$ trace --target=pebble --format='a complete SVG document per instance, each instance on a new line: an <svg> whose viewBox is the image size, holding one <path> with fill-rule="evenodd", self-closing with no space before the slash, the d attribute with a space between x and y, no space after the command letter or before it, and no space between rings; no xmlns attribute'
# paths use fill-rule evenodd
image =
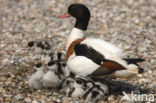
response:
<svg viewBox="0 0 156 103"><path fill-rule="evenodd" d="M1 77L0 80L2 82L6 81L6 78L5 77Z"/></svg>
<svg viewBox="0 0 156 103"><path fill-rule="evenodd" d="M152 81L148 79L143 78L139 80L139 82L144 83L151 83Z"/></svg>
<svg viewBox="0 0 156 103"><path fill-rule="evenodd" d="M115 99L113 95L112 95L108 97L108 101L113 102Z"/></svg>
<svg viewBox="0 0 156 103"><path fill-rule="evenodd" d="M36 100L34 100L30 103L42 103Z"/></svg>
<svg viewBox="0 0 156 103"><path fill-rule="evenodd" d="M32 102L31 101L31 98L25 98L24 101L28 103Z"/></svg>
<svg viewBox="0 0 156 103"><path fill-rule="evenodd" d="M152 87L156 88L156 83L152 85L154 86Z"/></svg>
<svg viewBox="0 0 156 103"><path fill-rule="evenodd" d="M15 96L15 99L19 101L25 100L23 99L25 98L21 95L19 94Z"/></svg>

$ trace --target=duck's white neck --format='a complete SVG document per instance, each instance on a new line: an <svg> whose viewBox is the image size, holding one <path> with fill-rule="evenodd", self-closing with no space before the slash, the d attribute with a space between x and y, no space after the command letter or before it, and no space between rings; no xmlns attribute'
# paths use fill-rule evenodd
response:
<svg viewBox="0 0 156 103"><path fill-rule="evenodd" d="M84 31L80 29L74 27L71 32L67 40L66 49L67 50L71 43L76 40L79 39L83 38L84 36Z"/></svg>

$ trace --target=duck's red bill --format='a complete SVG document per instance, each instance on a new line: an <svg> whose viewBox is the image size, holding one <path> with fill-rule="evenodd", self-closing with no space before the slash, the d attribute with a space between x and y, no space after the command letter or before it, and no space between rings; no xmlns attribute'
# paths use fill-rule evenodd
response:
<svg viewBox="0 0 156 103"><path fill-rule="evenodd" d="M60 18L62 18L71 17L71 15L67 13L64 14L57 17Z"/></svg>

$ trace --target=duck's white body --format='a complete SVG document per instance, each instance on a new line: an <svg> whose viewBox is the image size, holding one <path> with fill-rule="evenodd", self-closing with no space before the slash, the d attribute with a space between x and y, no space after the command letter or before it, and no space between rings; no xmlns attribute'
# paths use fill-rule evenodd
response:
<svg viewBox="0 0 156 103"><path fill-rule="evenodd" d="M124 57L126 56L123 52L123 50L122 50L111 43L103 40L102 39L94 38L86 38L82 43L82 44L86 44L91 46L94 47L98 48L98 50L102 50L103 51L107 49L107 51L111 52L116 55L120 57ZM66 46L66 50L67 50L72 42L78 39L84 38L84 31L77 28L73 28L68 38Z"/></svg>
<svg viewBox="0 0 156 103"><path fill-rule="evenodd" d="M86 38L79 44L84 44L92 48L104 56L105 59L111 60L116 62L120 64L125 68L128 70L118 70L117 72L114 72L110 75L117 77L126 77L132 75L139 73L138 72L137 66L132 64L129 65L121 58L126 57L122 50L117 47L111 43L108 42L101 39L93 38ZM72 72L77 75L85 76L89 75L99 68L103 68L104 70L104 67L102 67L94 62L90 59L84 56L76 56L74 52L69 58L67 61L67 65L71 72ZM84 38L83 30L78 29L74 27L67 41L67 51L72 42L78 39ZM107 68L106 71L108 71ZM121 71L121 73L119 72ZM123 74L124 73L126 74Z"/></svg>

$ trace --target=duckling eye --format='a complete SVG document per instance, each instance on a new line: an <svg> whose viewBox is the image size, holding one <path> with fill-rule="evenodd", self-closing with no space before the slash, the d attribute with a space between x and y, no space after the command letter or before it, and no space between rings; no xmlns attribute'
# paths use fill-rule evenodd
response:
<svg viewBox="0 0 156 103"><path fill-rule="evenodd" d="M98 85L95 86L98 88L100 88L100 86Z"/></svg>
<svg viewBox="0 0 156 103"><path fill-rule="evenodd" d="M37 47L39 47L43 49L44 48L44 44L43 46L42 42L38 42L37 45Z"/></svg>
<svg viewBox="0 0 156 103"><path fill-rule="evenodd" d="M85 88L87 88L87 85L85 84L82 86Z"/></svg>
<svg viewBox="0 0 156 103"><path fill-rule="evenodd" d="M76 83L81 84L82 84L82 81L80 80L76 80Z"/></svg>
<svg viewBox="0 0 156 103"><path fill-rule="evenodd" d="M50 66L54 65L55 62L54 61L50 61L48 64L48 66Z"/></svg>
<svg viewBox="0 0 156 103"><path fill-rule="evenodd" d="M93 91L93 95L91 96L95 97L100 93L96 91Z"/></svg>
<svg viewBox="0 0 156 103"><path fill-rule="evenodd" d="M50 57L54 57L52 56L55 54L51 53L49 55Z"/></svg>
<svg viewBox="0 0 156 103"><path fill-rule="evenodd" d="M70 81L68 80L67 79L66 84L69 85Z"/></svg>
<svg viewBox="0 0 156 103"><path fill-rule="evenodd" d="M43 48L47 49L45 50L50 50L50 47L47 46Z"/></svg>
<svg viewBox="0 0 156 103"><path fill-rule="evenodd" d="M34 41L30 41L28 44L29 48L30 47L34 46Z"/></svg>
<svg viewBox="0 0 156 103"><path fill-rule="evenodd" d="M37 63L36 66L38 68L42 66L42 63Z"/></svg>
<svg viewBox="0 0 156 103"><path fill-rule="evenodd" d="M38 42L37 45L39 47L41 47L42 43L40 42Z"/></svg>
<svg viewBox="0 0 156 103"><path fill-rule="evenodd" d="M66 63L63 63L62 66L65 67L66 65Z"/></svg>

